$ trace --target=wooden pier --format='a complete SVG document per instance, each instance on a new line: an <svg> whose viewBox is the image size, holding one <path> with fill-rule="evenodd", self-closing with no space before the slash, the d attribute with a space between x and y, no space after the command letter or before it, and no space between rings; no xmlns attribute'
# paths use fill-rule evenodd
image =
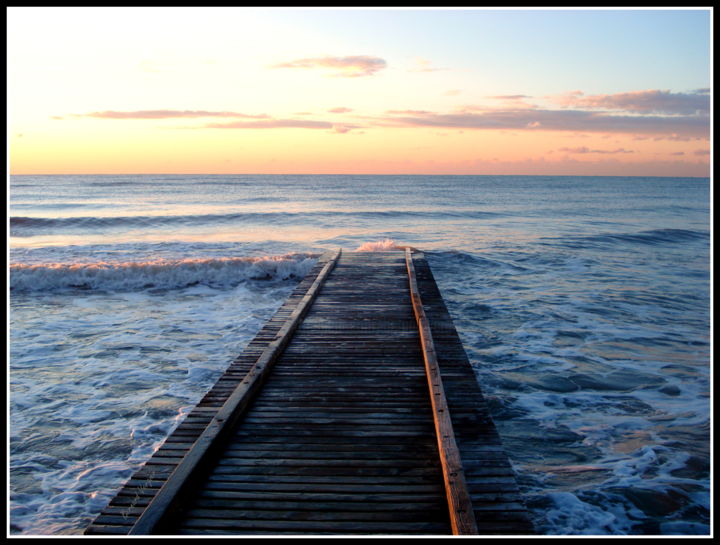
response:
<svg viewBox="0 0 720 545"><path fill-rule="evenodd" d="M407 251L325 253L278 311L151 458L127 482L84 532L88 534L151 535L201 534L340 535L530 534L534 532L517 488L515 477L458 336L423 254Z"/></svg>

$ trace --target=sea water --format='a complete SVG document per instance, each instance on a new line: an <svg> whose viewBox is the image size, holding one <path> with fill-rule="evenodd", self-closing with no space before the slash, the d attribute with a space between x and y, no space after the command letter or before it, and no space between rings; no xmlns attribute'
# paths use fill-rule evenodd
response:
<svg viewBox="0 0 720 545"><path fill-rule="evenodd" d="M346 251L409 245L424 250L485 395L538 533L582 535L710 533L710 250L710 181L705 178L502 176L308 176L193 175L89 176L11 176L9 187L9 398L10 532L14 534L80 534L123 483L152 454L286 298L322 252L341 247Z"/></svg>

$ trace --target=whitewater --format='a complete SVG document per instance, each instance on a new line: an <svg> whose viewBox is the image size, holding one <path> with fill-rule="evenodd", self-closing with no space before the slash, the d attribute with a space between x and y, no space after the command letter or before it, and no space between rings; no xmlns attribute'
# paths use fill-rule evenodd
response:
<svg viewBox="0 0 720 545"><path fill-rule="evenodd" d="M198 401L280 305L324 250L370 251L410 245L424 251L460 335L514 469L538 533L552 535L706 535L710 533L711 271L711 186L708 178L493 176L88 175L84 176L11 176L9 184L9 375L9 533L22 536L79 534Z"/></svg>

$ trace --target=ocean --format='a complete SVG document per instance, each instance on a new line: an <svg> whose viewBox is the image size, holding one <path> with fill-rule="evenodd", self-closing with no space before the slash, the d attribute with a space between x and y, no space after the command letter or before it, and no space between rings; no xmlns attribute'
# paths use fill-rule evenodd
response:
<svg viewBox="0 0 720 545"><path fill-rule="evenodd" d="M492 413L538 533L552 535L707 535L710 531L711 186L708 178L532 176L174 175L11 176L9 179L9 417L10 533L16 535L78 535L238 355L325 250L413 246L425 252Z"/></svg>

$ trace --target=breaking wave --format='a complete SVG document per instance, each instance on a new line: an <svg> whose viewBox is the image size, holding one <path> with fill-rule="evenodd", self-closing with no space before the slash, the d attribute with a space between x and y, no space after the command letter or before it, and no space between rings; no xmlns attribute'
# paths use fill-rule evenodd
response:
<svg viewBox="0 0 720 545"><path fill-rule="evenodd" d="M200 285L221 289L230 289L247 280L260 280L302 278L312 267L318 257L314 254L289 254L281 256L209 258L201 259L160 259L138 262L49 263L28 265L24 264L14 264L10 266L10 288L12 292L53 292L73 290L130 291L149 289L171 290Z"/></svg>
<svg viewBox="0 0 720 545"><path fill-rule="evenodd" d="M386 238L381 241L373 242L368 242L364 243L355 250L357 252L371 252L386 251L396 249L403 249L403 246L398 246L393 239Z"/></svg>

